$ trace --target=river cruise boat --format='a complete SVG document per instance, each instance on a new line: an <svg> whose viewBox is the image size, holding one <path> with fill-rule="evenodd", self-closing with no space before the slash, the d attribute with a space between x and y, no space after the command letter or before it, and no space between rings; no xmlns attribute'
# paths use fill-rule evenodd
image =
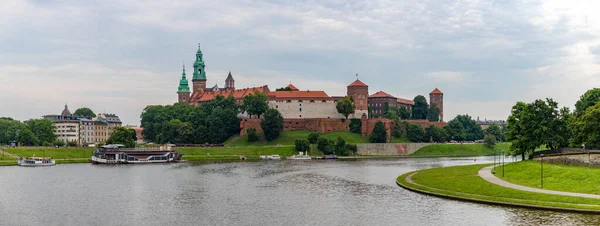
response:
<svg viewBox="0 0 600 226"><path fill-rule="evenodd" d="M180 162L183 155L183 153L178 153L171 146L151 148L123 148L123 145L105 145L98 148L93 152L92 159L92 163L97 164L127 164L134 163L132 164L143 163L161 163Z"/></svg>
<svg viewBox="0 0 600 226"><path fill-rule="evenodd" d="M279 160L282 158L278 155L261 155L260 158L262 160Z"/></svg>
<svg viewBox="0 0 600 226"><path fill-rule="evenodd" d="M287 159L294 160L311 160L311 157L307 155L306 154L305 156L303 152L299 152L299 155L294 155L287 158Z"/></svg>
<svg viewBox="0 0 600 226"><path fill-rule="evenodd" d="M54 166L56 162L49 157L29 157L25 159L21 158L18 161L18 165L21 166L29 167L44 166Z"/></svg>

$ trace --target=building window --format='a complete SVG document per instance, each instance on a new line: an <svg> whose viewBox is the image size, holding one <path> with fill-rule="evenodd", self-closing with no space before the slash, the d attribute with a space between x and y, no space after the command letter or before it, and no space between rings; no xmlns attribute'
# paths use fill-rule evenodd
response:
<svg viewBox="0 0 600 226"><path fill-rule="evenodd" d="M291 103L291 100L288 100L285 102L290 103Z"/></svg>
<svg viewBox="0 0 600 226"><path fill-rule="evenodd" d="M302 110L302 108L299 108L300 113Z"/></svg>
<svg viewBox="0 0 600 226"><path fill-rule="evenodd" d="M322 103L326 103L326 100L322 100Z"/></svg>
<svg viewBox="0 0 600 226"><path fill-rule="evenodd" d="M276 105L276 109L278 109L278 105Z"/></svg>
<svg viewBox="0 0 600 226"><path fill-rule="evenodd" d="M310 103L315 103L315 101L314 100L310 100Z"/></svg>
<svg viewBox="0 0 600 226"><path fill-rule="evenodd" d="M302 100L297 101L300 103L301 103L304 101Z"/></svg>
<svg viewBox="0 0 600 226"><path fill-rule="evenodd" d="M299 115L300 119L302 116L303 115Z"/></svg>

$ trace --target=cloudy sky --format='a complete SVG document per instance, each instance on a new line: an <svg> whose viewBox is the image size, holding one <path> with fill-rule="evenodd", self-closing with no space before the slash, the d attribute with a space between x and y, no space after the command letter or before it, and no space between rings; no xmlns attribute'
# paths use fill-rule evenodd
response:
<svg viewBox="0 0 600 226"><path fill-rule="evenodd" d="M385 0L346 0L310 1L295 0L233 1L225 0L209 1L180 0L42 1L4 0L0 9L0 116L8 116L21 120L59 113L67 102L71 110L85 106L97 112L117 113L126 124L138 124L141 111L146 105L174 103L177 99L176 91L183 62L191 69L198 43L202 45L209 87L216 83L222 88L228 71L232 71L237 88L267 84L273 89L292 83L301 89L324 90L330 95L342 95L358 73L361 80L368 84L370 93L381 90L410 100L417 94L426 95L437 86L445 93L445 120L462 113L489 119L506 119L515 101L531 101L538 98L552 97L562 105L572 107L582 93L600 84L600 1L529 1L429 0L407 1Z"/></svg>

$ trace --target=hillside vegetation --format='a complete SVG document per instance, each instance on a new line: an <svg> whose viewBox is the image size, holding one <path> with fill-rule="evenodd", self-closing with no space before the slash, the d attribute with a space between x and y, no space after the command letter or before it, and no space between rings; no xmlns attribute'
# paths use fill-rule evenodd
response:
<svg viewBox="0 0 600 226"><path fill-rule="evenodd" d="M280 134L280 137L272 141L267 141L263 139L255 142L247 142L248 138L247 135L241 136L235 136L226 141L224 145L232 147L257 146L264 146L287 145L294 145L295 140L299 139L304 140L308 140L308 135L313 132L306 130L298 130L296 131L285 131ZM354 133L347 131L342 132L332 132L321 134L319 136L335 140L339 137L343 138L346 142L351 144L362 143L369 143L369 137L365 136L364 138L361 134ZM396 138L392 137L391 143L403 143L407 142L405 137L400 138Z"/></svg>
<svg viewBox="0 0 600 226"><path fill-rule="evenodd" d="M478 155L494 155L494 149L484 146L484 144L476 143L468 143L466 144L435 144L421 148L411 155L414 156L465 156L469 155L473 156ZM510 143L498 143L496 146L496 151L508 153L509 149Z"/></svg>

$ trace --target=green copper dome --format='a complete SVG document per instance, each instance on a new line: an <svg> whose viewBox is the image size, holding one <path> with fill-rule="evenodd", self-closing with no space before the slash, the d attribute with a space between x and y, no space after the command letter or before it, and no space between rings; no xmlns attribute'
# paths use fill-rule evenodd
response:
<svg viewBox="0 0 600 226"><path fill-rule="evenodd" d="M200 44L198 44L198 49L196 55L196 59L194 65L194 69L192 81L197 80L206 80L205 65L204 61L203 60L203 56L202 52L200 48Z"/></svg>
<svg viewBox="0 0 600 226"><path fill-rule="evenodd" d="M188 82L185 71L185 66L184 64L183 69L182 76L180 81L178 89L178 93L185 92L190 92L190 88L189 87Z"/></svg>

